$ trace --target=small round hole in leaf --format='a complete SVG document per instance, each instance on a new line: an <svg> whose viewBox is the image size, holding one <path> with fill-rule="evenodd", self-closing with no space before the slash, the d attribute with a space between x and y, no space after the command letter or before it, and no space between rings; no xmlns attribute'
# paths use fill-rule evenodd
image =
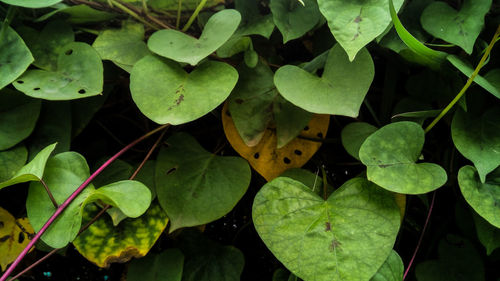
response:
<svg viewBox="0 0 500 281"><path fill-rule="evenodd" d="M24 233L22 232L20 232L18 238L18 243L21 243L19 244L23 243L23 242L25 239Z"/></svg>
<svg viewBox="0 0 500 281"><path fill-rule="evenodd" d="M316 137L323 138L323 135L320 131L317 135L318 136Z"/></svg>
<svg viewBox="0 0 500 281"><path fill-rule="evenodd" d="M19 84L23 84L25 82L21 80L18 80L17 83Z"/></svg>
<svg viewBox="0 0 500 281"><path fill-rule="evenodd" d="M68 50L64 53L67 55L71 55L73 52L73 50L71 49Z"/></svg>
<svg viewBox="0 0 500 281"><path fill-rule="evenodd" d="M309 130L309 126L305 126L303 130L305 131Z"/></svg>
<svg viewBox="0 0 500 281"><path fill-rule="evenodd" d="M291 161L288 157L284 157L283 162L286 164L290 164L291 162Z"/></svg>
<svg viewBox="0 0 500 281"><path fill-rule="evenodd" d="M77 92L80 94L85 94L86 92L86 90L85 89L81 89Z"/></svg>
<svg viewBox="0 0 500 281"><path fill-rule="evenodd" d="M302 151L297 149L295 150L294 151L295 154L300 156L301 154L302 156Z"/></svg>
<svg viewBox="0 0 500 281"><path fill-rule="evenodd" d="M256 159L258 159L260 157L259 153L255 153L253 157Z"/></svg>
<svg viewBox="0 0 500 281"><path fill-rule="evenodd" d="M33 90L37 91L41 89L38 87L34 88Z"/></svg>
<svg viewBox="0 0 500 281"><path fill-rule="evenodd" d="M0 221L0 228L4 227L4 225L3 221Z"/></svg>

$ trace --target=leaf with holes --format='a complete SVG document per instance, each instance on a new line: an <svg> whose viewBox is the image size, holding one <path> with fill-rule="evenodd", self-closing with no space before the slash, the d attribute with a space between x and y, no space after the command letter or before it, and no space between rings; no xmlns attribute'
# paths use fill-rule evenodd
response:
<svg viewBox="0 0 500 281"><path fill-rule="evenodd" d="M29 163L25 165L21 168L9 179L0 183L0 189L5 187L24 182L33 181L39 181L43 176L47 160L55 148L57 144L53 144L46 147L37 154Z"/></svg>
<svg viewBox="0 0 500 281"><path fill-rule="evenodd" d="M42 30L32 44L28 44L32 52L35 59L34 65L42 69L49 71L56 71L58 67L58 62L59 54L65 51L65 46L70 43L74 42L75 36L71 26L63 21L51 21Z"/></svg>
<svg viewBox="0 0 500 281"><path fill-rule="evenodd" d="M65 246L75 238L81 226L83 208L88 204L99 200L107 204L117 207L129 217L136 217L144 213L151 203L151 195L148 188L136 181L121 181L96 189L91 184L71 203L54 224L50 226L41 239L52 248L61 248ZM53 195L56 202L60 204L73 193L76 188L89 177L89 169L83 156L75 152L65 152L50 158L47 163L43 179ZM28 216L34 228L38 231L56 210L43 185L37 181L30 185L26 204Z"/></svg>
<svg viewBox="0 0 500 281"><path fill-rule="evenodd" d="M420 194L432 191L438 188L446 183L447 179L446 171L439 165L431 163L415 163L418 159L421 153L425 139L423 129L416 123L406 121L404 122L398 122L387 125L379 129L368 137L362 145L359 151L359 155L361 162L367 166L367 178L371 181L382 187L391 191L406 194Z"/></svg>
<svg viewBox="0 0 500 281"><path fill-rule="evenodd" d="M0 267L1 271L5 271L8 265L16 259L17 257L24 249L30 241L34 231L26 218L16 219L7 211L0 207Z"/></svg>
<svg viewBox="0 0 500 281"><path fill-rule="evenodd" d="M26 71L29 66L34 60L34 59L30 51L22 39L11 27L6 24L2 24L0 27L0 50L2 50L0 53L0 89L4 88L5 86L9 84Z"/></svg>
<svg viewBox="0 0 500 281"><path fill-rule="evenodd" d="M314 115L306 127L302 130L301 134L282 148L277 149L277 139L276 130L267 129L258 145L251 147L247 146L240 136L228 111L226 102L222 112L222 119L225 135L232 147L244 158L249 162L252 167L268 181L278 176L287 169L294 168L301 168L316 153L322 144L319 140L325 138L328 130L330 116L326 115ZM315 140L307 140L311 138Z"/></svg>
<svg viewBox="0 0 500 281"><path fill-rule="evenodd" d="M400 257L396 251L392 250L391 254L387 258L383 265L379 269L375 275L369 281L399 281L403 280L404 266L403 262Z"/></svg>
<svg viewBox="0 0 500 281"><path fill-rule="evenodd" d="M296 0L272 0L269 6L272 13L274 22L282 34L284 43L302 36L316 25L321 18L321 14L318 7L316 0L303 0L303 4Z"/></svg>
<svg viewBox="0 0 500 281"><path fill-rule="evenodd" d="M198 66L195 70L188 74L175 62L165 60L152 55L145 57L135 64L132 70L130 80L130 88L133 100L144 115L155 122L161 124L169 123L173 125L177 125L193 121L203 116L221 104L229 95L238 80L238 73L234 68L227 64L220 62L208 61Z"/></svg>
<svg viewBox="0 0 500 281"><path fill-rule="evenodd" d="M484 17L489 10L493 0L465 0L462 5L459 11L457 11L445 2L439 1L433 3L426 7L421 16L421 23L423 28L432 35L445 41L458 45L470 55L473 50L474 44L484 25Z"/></svg>
<svg viewBox="0 0 500 281"><path fill-rule="evenodd" d="M359 160L359 150L361 146L366 139L368 137L377 130L377 127L367 123L361 122L354 122L347 125L342 129L341 134L341 138L342 144L349 155Z"/></svg>
<svg viewBox="0 0 500 281"><path fill-rule="evenodd" d="M144 40L144 25L130 22L123 22L121 29L109 29L101 32L92 45L99 54L103 60L110 60L120 67L129 72L130 72L134 64L142 58L150 54L150 52Z"/></svg>
<svg viewBox="0 0 500 281"><path fill-rule="evenodd" d="M485 182L486 175L495 169L500 165L500 108L494 108L485 112L480 116L474 116L473 114L464 112L460 107L456 112L452 122L451 131L454 144L461 154L473 162L480 176L481 182Z"/></svg>
<svg viewBox="0 0 500 281"><path fill-rule="evenodd" d="M123 263L128 261L134 257L138 258L146 255L157 240L166 227L168 222L168 218L162 209L158 204L153 203L149 209L141 216L137 218L128 218L121 222L118 226L114 227L111 219L107 216L102 217L94 223L84 232L73 241L75 247L86 259L103 268L109 267L111 263L119 262ZM83 212L83 222L87 224L100 210L94 205L88 205Z"/></svg>
<svg viewBox="0 0 500 281"><path fill-rule="evenodd" d="M312 114L297 107L282 98L276 89L273 82L273 73L269 67L261 61L253 68L242 66L238 69L240 78L236 86L228 100L229 111L240 136L244 141L246 145L251 147L257 145L260 141L268 127L276 126L277 143L277 147L281 148L297 136L307 124L311 118Z"/></svg>
<svg viewBox="0 0 500 281"><path fill-rule="evenodd" d="M172 248L164 251L158 254L150 254L143 258L135 260L131 262L127 272L127 281L140 281L144 280L157 281L181 281L183 272L184 260L184 254L178 249Z"/></svg>
<svg viewBox="0 0 500 281"><path fill-rule="evenodd" d="M350 61L354 60L360 50L370 42L385 31L391 22L391 18L389 10L389 0L371 0L361 1L339 0L318 0L319 9L328 22L329 28L337 41L347 53ZM402 6L404 0L395 0L396 11Z"/></svg>
<svg viewBox="0 0 500 281"><path fill-rule="evenodd" d="M47 7L53 5L62 1L63 0L0 0L2 2L12 5L14 5L27 8L40 8Z"/></svg>
<svg viewBox="0 0 500 281"><path fill-rule="evenodd" d="M263 186L255 198L252 212L253 222L260 237L275 256L295 275L305 280L315 281L354 280L367 280L374 275L390 254L400 226L400 214L392 194L384 190L362 178L355 178L348 181L337 190L325 201L300 182L288 178L280 177Z"/></svg>
<svg viewBox="0 0 500 281"><path fill-rule="evenodd" d="M155 32L148 40L148 46L151 51L159 55L179 62L183 62L195 65L215 51L227 41L236 30L240 22L241 17L238 11L230 9L225 9L213 15L207 22L199 39L195 38L176 30L170 29L166 29Z"/></svg>
<svg viewBox="0 0 500 281"><path fill-rule="evenodd" d="M98 54L90 45L79 42L74 42L66 45L59 54L57 64L57 70L53 71L37 70L30 70L25 73L13 83L16 88L29 96L50 100L69 100L83 98L101 94L103 85L103 69L102 62Z"/></svg>
<svg viewBox="0 0 500 281"><path fill-rule="evenodd" d="M330 51L327 59L322 77L318 77L296 66L290 65L285 65L277 70L274 77L274 82L278 90L284 98L295 105L313 113L339 115L354 117L358 116L360 107L368 91L374 77L374 65L371 57L369 53L366 49L361 50L354 61L350 62L346 54L340 45L336 44Z"/></svg>
<svg viewBox="0 0 500 281"><path fill-rule="evenodd" d="M0 151L0 167L3 167L0 170L0 187L2 182L6 181L12 178L23 166L27 162L28 152L24 145L19 145L15 147L8 150Z"/></svg>
<svg viewBox="0 0 500 281"><path fill-rule="evenodd" d="M245 193L250 183L251 171L246 161L238 157L222 157L205 151L190 134L180 133L170 137L167 141L169 147L160 151L157 161L156 174L156 184L158 200L172 222L169 229L170 233L179 228L205 224L220 218L232 210L232 209Z"/></svg>
<svg viewBox="0 0 500 281"><path fill-rule="evenodd" d="M473 166L464 166L459 170L458 177L458 182L463 196L468 203L477 213L491 224L500 229L500 167L487 176L484 183L481 182L477 171Z"/></svg>
<svg viewBox="0 0 500 281"><path fill-rule="evenodd" d="M418 264L415 269L415 273L418 281L440 281L444 280L451 281L476 280L485 280L485 276L484 267L481 256L480 256L472 243L465 239L451 234L441 240L438 247L439 259L433 260L428 260Z"/></svg>
<svg viewBox="0 0 500 281"><path fill-rule="evenodd" d="M0 150L4 150L12 147L28 137L32 132L37 122L41 106L41 102L38 100L30 98L18 92L9 89L0 90Z"/></svg>

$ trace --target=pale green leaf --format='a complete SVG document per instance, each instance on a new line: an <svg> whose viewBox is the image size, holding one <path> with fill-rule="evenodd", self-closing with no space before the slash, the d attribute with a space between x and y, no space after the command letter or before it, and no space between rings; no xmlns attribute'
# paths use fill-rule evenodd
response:
<svg viewBox="0 0 500 281"><path fill-rule="evenodd" d="M369 281L403 281L404 266L403 262L397 252L393 250L384 263L379 269L375 275Z"/></svg>
<svg viewBox="0 0 500 281"><path fill-rule="evenodd" d="M351 281L367 280L374 275L390 254L398 232L400 223L400 214L392 194L361 178L351 179L334 192L326 201L314 193L309 187L289 178L279 177L263 186L255 197L252 214L255 227L261 238L274 255L296 276L309 281Z"/></svg>
<svg viewBox="0 0 500 281"><path fill-rule="evenodd" d="M0 89L4 88L5 86L9 84L26 71L28 67L34 60L34 59L30 51L20 36L12 28L5 24L1 24L0 27L0 50L2 50L0 53Z"/></svg>
<svg viewBox="0 0 500 281"><path fill-rule="evenodd" d="M341 138L342 144L349 155L359 160L359 150L361 146L366 139L370 135L377 130L377 127L367 123L361 122L354 122L347 125L342 129L341 134Z"/></svg>
<svg viewBox="0 0 500 281"><path fill-rule="evenodd" d="M446 183L447 179L446 171L439 165L431 163L415 163L420 157L425 139L424 135L424 131L417 123L405 121L389 124L379 129L368 137L362 145L359 151L359 155L361 162L367 166L367 178L371 181L386 189L395 192L407 194L420 194L429 192L438 188Z"/></svg>
<svg viewBox="0 0 500 281"><path fill-rule="evenodd" d="M271 0L269 7L270 7L273 17L274 22L282 34L284 43L302 36L308 31L312 29L318 22L320 20L321 16L316 0L304 0L303 5L296 0Z"/></svg>

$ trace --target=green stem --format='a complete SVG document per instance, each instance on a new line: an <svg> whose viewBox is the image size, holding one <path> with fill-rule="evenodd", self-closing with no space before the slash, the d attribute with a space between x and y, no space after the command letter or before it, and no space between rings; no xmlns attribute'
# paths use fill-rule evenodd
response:
<svg viewBox="0 0 500 281"><path fill-rule="evenodd" d="M427 127L425 130L426 133L430 131L462 97L466 92L466 91L472 83L474 79L482 68L494 45L500 35L500 25L499 25L491 41L482 57L474 71L469 78L464 86L456 96L440 113Z"/></svg>
<svg viewBox="0 0 500 281"><path fill-rule="evenodd" d="M142 4L143 10L145 14L148 14L149 11L146 0L142 0Z"/></svg>
<svg viewBox="0 0 500 281"><path fill-rule="evenodd" d="M368 101L366 100L368 99L364 99L363 103L364 103L367 108L374 119L374 120L377 124L380 128L381 126L381 125L380 121L376 115L375 112Z"/></svg>
<svg viewBox="0 0 500 281"><path fill-rule="evenodd" d="M176 29L179 29L180 25L181 12L182 8L182 0L178 0L178 5L176 21Z"/></svg>
<svg viewBox="0 0 500 281"><path fill-rule="evenodd" d="M186 32L192 24L198 15L201 10L202 10L205 5L207 1L208 0L201 0L201 1L198 5L193 13L186 24L182 29L181 31L184 32Z"/></svg>
<svg viewBox="0 0 500 281"><path fill-rule="evenodd" d="M100 32L97 30L81 27L77 27L78 30L85 32L90 34L99 35Z"/></svg>
<svg viewBox="0 0 500 281"><path fill-rule="evenodd" d="M137 20L146 25L156 30L159 30L159 28L153 25L147 21L145 20L136 13L121 3L116 0L107 0L114 6L115 6L124 12L128 14Z"/></svg>

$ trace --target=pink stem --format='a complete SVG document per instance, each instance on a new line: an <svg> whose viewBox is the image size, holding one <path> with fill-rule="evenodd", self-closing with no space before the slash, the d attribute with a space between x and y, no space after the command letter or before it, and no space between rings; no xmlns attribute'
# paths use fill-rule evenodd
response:
<svg viewBox="0 0 500 281"><path fill-rule="evenodd" d="M431 202L426 220L423 228L421 233L416 247L412 257L404 274L403 279L404 281L415 259L416 255L418 251L424 236L427 226L431 216L434 204L436 192L433 192Z"/></svg>
<svg viewBox="0 0 500 281"><path fill-rule="evenodd" d="M101 166L86 180L58 207L54 213L43 226L36 234L30 242L18 256L12 264L2 276L0 279L0 281L6 281L8 277L20 263L30 250L40 238L48 228L55 220L76 197L89 185L91 181L116 159L128 150L143 140L157 132L169 126L168 124L156 128L155 130L149 132L126 146L113 156L109 159Z"/></svg>

